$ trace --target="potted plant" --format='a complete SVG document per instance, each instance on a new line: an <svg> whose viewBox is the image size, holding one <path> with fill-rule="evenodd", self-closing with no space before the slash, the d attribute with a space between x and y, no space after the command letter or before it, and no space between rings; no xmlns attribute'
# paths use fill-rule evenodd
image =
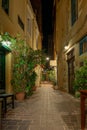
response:
<svg viewBox="0 0 87 130"><path fill-rule="evenodd" d="M87 90L87 60L85 60L83 66L81 66L75 73L75 75L74 88L76 96L77 96L81 95L79 93L80 90Z"/></svg>
<svg viewBox="0 0 87 130"><path fill-rule="evenodd" d="M24 96L25 97L26 89L27 82L26 79L26 73L25 75L26 71L26 57L23 52L24 52L24 44L25 44L23 40L16 40L16 42L12 43L11 47L12 51L12 56L13 56L12 60L13 58L12 71L12 78L11 83L13 87L13 90L16 96L17 99L18 95L24 95L23 96L22 98L19 96L20 99L18 100L23 100Z"/></svg>
<svg viewBox="0 0 87 130"><path fill-rule="evenodd" d="M35 84L37 76L36 72L34 70L33 72L30 79L31 79L31 83L30 81L32 88L32 90L35 91L36 89L36 85Z"/></svg>
<svg viewBox="0 0 87 130"><path fill-rule="evenodd" d="M45 53L44 55L43 51L39 50L34 50L31 48L27 46L27 48L25 48L25 42L22 40L16 40L18 41L14 44L12 46L13 50L12 48L12 53L14 58L13 65L13 76L12 80L14 91L16 90L16 94L17 92L18 91L23 90L24 93L25 91L27 95L31 95L33 89L31 88L35 88L35 83L37 75L35 71L35 67L38 65L46 64L45 63L45 58L44 60Z"/></svg>
<svg viewBox="0 0 87 130"><path fill-rule="evenodd" d="M32 95L33 91L37 90L36 89L35 80L36 82L37 75L35 71L33 71L29 76L28 82L27 83L26 92L27 96L28 96Z"/></svg>
<svg viewBox="0 0 87 130"><path fill-rule="evenodd" d="M11 82L13 89L13 93L14 91L15 95L18 95L20 93L29 93L33 86L35 86L35 81L37 76L35 72L35 68L38 64L40 65L44 65L45 63L45 53L41 50L34 50L30 47L29 47L25 41L20 38L20 35L16 36L18 37L16 38L11 37L8 33L6 33L2 35L3 39L7 41L10 41L11 43L10 48L11 46L12 58L12 78Z"/></svg>
<svg viewBox="0 0 87 130"><path fill-rule="evenodd" d="M23 60L23 58L21 62L17 61L17 64L15 60L15 63L13 65L12 74L12 78L11 83L13 88L14 94L15 92L16 99L17 99L20 100L23 100L25 96L26 90L26 82L27 84L25 77L25 72L23 67L25 66L22 64L21 64ZM19 94L19 99L18 99L18 96Z"/></svg>
<svg viewBox="0 0 87 130"><path fill-rule="evenodd" d="M39 50L34 50L31 48L29 48L28 53L27 65L26 69L26 73L27 87L27 95L31 95L33 90L36 90L36 85L35 84L37 77L37 72L36 74L35 69L38 65L42 65L40 66L45 65L45 60L46 62L45 58L46 56L44 52L45 51Z"/></svg>
<svg viewBox="0 0 87 130"><path fill-rule="evenodd" d="M15 95L21 92L22 94L23 92L23 96L24 96L26 89L26 81L25 72L26 66L26 62L25 58L26 60L25 53L25 41L20 39L21 38L17 36L17 38L14 38L9 35L9 33L5 32L7 33L5 33L1 35L2 41L6 41L7 42L8 40L11 44L10 45L12 56L12 78L11 82L13 89L13 93L14 91Z"/></svg>

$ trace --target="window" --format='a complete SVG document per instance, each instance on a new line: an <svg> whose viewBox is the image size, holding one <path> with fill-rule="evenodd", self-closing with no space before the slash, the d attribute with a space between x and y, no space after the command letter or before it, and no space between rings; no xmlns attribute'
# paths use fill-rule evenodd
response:
<svg viewBox="0 0 87 130"><path fill-rule="evenodd" d="M27 19L27 30L31 37L32 33L32 19L28 18Z"/></svg>
<svg viewBox="0 0 87 130"><path fill-rule="evenodd" d="M80 55L86 52L87 52L87 36L83 37L80 41L79 45L79 49Z"/></svg>
<svg viewBox="0 0 87 130"><path fill-rule="evenodd" d="M18 16L18 23L22 29L23 31L24 29L24 24L21 19L19 15Z"/></svg>
<svg viewBox="0 0 87 130"><path fill-rule="evenodd" d="M77 19L77 0L71 0L71 24L73 25Z"/></svg>
<svg viewBox="0 0 87 130"><path fill-rule="evenodd" d="M7 14L9 14L9 0L2 0L2 7Z"/></svg>

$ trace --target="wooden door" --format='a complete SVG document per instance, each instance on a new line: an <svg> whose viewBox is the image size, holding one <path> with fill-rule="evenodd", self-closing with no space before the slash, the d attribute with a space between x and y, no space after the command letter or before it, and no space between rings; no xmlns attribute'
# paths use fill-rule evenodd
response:
<svg viewBox="0 0 87 130"><path fill-rule="evenodd" d="M69 52L67 56L68 58L68 81L69 93L74 94L74 91L73 86L75 74L74 73L74 65L75 59L74 54L74 50L73 50Z"/></svg>

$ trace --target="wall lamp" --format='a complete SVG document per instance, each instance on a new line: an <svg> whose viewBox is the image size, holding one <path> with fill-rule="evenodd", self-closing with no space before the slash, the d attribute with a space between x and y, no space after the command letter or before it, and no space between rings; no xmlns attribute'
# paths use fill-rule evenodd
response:
<svg viewBox="0 0 87 130"><path fill-rule="evenodd" d="M70 47L66 45L64 48L66 50Z"/></svg>

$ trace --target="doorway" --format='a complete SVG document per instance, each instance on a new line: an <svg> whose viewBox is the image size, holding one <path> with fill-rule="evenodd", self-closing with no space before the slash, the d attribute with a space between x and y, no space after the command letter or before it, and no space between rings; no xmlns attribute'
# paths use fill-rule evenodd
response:
<svg viewBox="0 0 87 130"><path fill-rule="evenodd" d="M0 50L0 92L4 92L5 90L5 52Z"/></svg>
<svg viewBox="0 0 87 130"><path fill-rule="evenodd" d="M74 69L75 67L74 66L75 62L74 49L72 50L67 54L67 58L68 68L68 83L69 93L74 94L74 92L73 85L75 76Z"/></svg>

